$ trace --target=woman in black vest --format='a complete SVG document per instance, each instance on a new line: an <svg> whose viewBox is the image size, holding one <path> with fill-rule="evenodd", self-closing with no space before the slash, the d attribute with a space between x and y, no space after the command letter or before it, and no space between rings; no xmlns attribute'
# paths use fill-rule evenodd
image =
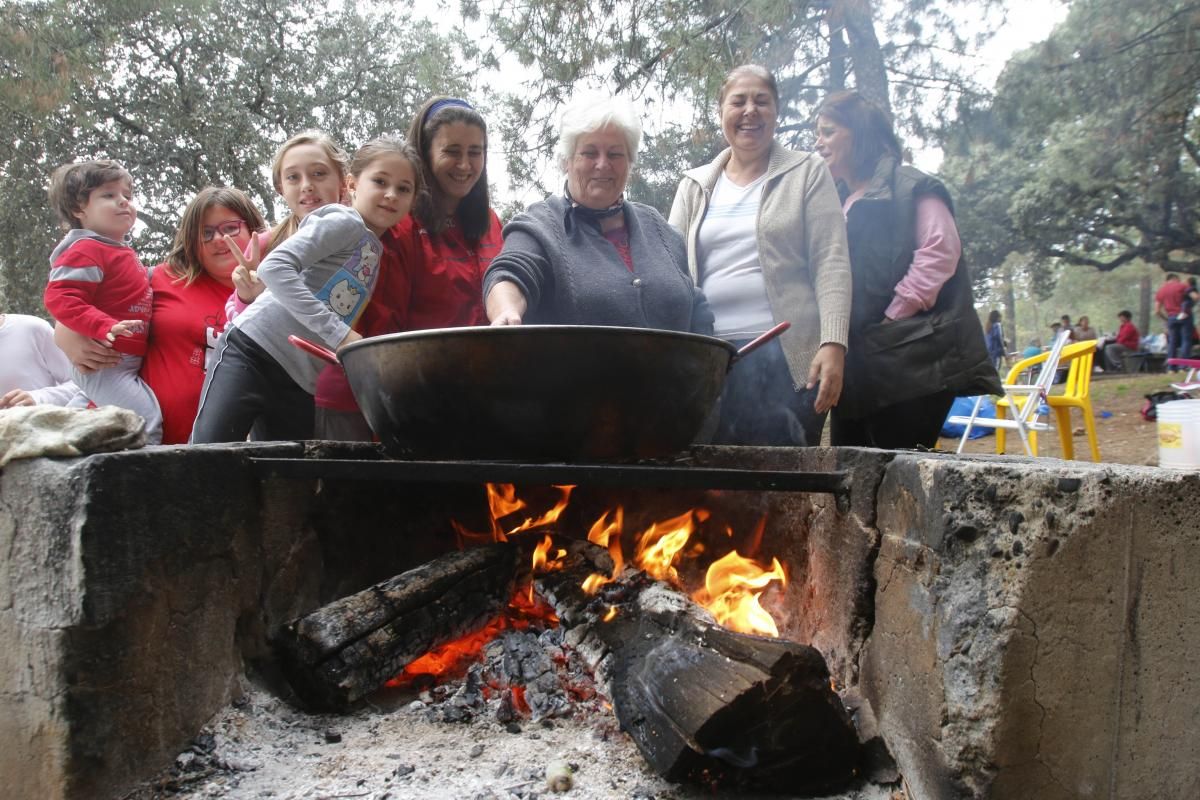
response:
<svg viewBox="0 0 1200 800"><path fill-rule="evenodd" d="M901 147L886 115L856 92L839 92L827 97L817 109L817 149L835 177L846 216L853 284L851 320L844 391L832 414L832 444L888 448L935 447L943 421L955 396L1002 392L997 375L988 357L982 329L974 305L948 192L939 181L901 162Z"/></svg>

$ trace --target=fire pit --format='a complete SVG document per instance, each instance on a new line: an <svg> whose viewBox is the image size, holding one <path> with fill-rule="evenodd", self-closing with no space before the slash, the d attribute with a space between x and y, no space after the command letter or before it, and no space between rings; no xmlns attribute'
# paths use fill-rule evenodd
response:
<svg viewBox="0 0 1200 800"><path fill-rule="evenodd" d="M620 501L626 508L711 505L745 531L766 515L762 552L778 554L790 580L779 628L784 638L819 650L868 750L890 753L912 798L1185 796L1200 778L1200 741L1192 717L1200 692L1188 665L1200 642L1200 624L1190 614L1200 566L1189 505L1200 479L1164 471L1062 462L817 449L699 448L679 467L759 473L842 474L816 493L690 485L640 489L640 479L573 475L581 517ZM499 477L474 475L468 483L431 471L398 477L284 476L278 459L372 461L372 448L281 444L153 449L74 460L13 463L0 475L1 627L6 657L0 760L11 797L120 797L188 752L206 764L204 726L214 720L216 739L250 711L296 723L318 748L343 747L360 735L336 719L289 712L270 637L289 621L457 548L451 518L476 531L488 528L483 484ZM581 796L662 791L642 765L580 766ZM633 747L610 727L583 725L583 737L608 736L605 755L628 762ZM508 765L522 775L577 746L556 735L553 753L537 748L531 764ZM596 776L625 767L635 775L615 789ZM393 728L368 709L350 715L381 731ZM324 741L324 732L346 728L342 743ZM505 774L474 785L506 789ZM245 688L248 671L270 690ZM400 760L420 771L435 765ZM542 475L537 485L562 482Z"/></svg>

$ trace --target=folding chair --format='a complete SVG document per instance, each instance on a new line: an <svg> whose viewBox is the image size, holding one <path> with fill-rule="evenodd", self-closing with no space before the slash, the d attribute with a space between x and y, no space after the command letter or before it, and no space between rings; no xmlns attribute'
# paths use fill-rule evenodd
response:
<svg viewBox="0 0 1200 800"><path fill-rule="evenodd" d="M966 426L956 452L961 454L974 426L992 427L999 431L1016 429L1019 434L1028 455L1036 455L1029 438L1033 432L1050 430L1051 425L1038 419L1054 380L1063 351L1071 335L1070 330L1062 330L1057 335L1050 350L1018 362L1010 368L1006 384L1002 384L1004 396L1001 402L1008 401L1014 412L1012 419L1000 417L998 406L996 419L978 416L983 397L978 397L970 416L951 416L947 422ZM1042 366L1036 382L1029 384L1015 383L1021 373L1037 364Z"/></svg>
<svg viewBox="0 0 1200 800"><path fill-rule="evenodd" d="M1200 383L1197 379L1197 373L1200 369L1200 360L1194 359L1173 358L1166 361L1167 366L1174 366L1188 368L1184 381L1170 384L1173 389L1191 397L1193 393L1200 389Z"/></svg>

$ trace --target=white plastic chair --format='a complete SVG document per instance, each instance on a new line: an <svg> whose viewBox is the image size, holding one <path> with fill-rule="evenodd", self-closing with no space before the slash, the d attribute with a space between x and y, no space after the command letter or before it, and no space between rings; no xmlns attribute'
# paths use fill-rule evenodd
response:
<svg viewBox="0 0 1200 800"><path fill-rule="evenodd" d="M1029 384L1001 384L1013 413L1013 418L990 418L977 416L982 402L982 396L977 399L970 416L950 416L947 422L966 426L956 452L961 454L972 430L976 426L1018 430L1027 455L1034 455L1029 436L1030 431L1048 431L1052 426L1047 422L1040 421L1039 417L1047 403L1046 399L1054 382L1063 350L1071 336L1070 330L1062 330L1057 335L1049 351L1027 359L1012 367L1010 376L1037 364L1041 364L1041 370L1036 381Z"/></svg>
<svg viewBox="0 0 1200 800"><path fill-rule="evenodd" d="M1187 369L1186 376L1182 382L1174 382L1170 384L1173 389L1186 395L1190 398L1194 398L1195 394L1200 388L1200 382L1197 378L1197 374L1200 370L1200 359L1189 359L1175 358L1166 360L1167 366L1179 366Z"/></svg>

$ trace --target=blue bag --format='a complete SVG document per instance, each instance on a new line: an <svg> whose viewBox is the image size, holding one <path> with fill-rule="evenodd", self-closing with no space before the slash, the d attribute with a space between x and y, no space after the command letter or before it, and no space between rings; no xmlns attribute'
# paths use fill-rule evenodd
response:
<svg viewBox="0 0 1200 800"><path fill-rule="evenodd" d="M952 416L970 416L974 407L977 397L971 396L969 397L956 397L953 402L946 419ZM996 413L995 403L991 396L984 396L978 414L978 418L996 418ZM941 431L941 436L949 438L961 438L966 426L962 424L955 424L944 422ZM969 439L976 439L994 433L992 428L981 426L973 426Z"/></svg>

